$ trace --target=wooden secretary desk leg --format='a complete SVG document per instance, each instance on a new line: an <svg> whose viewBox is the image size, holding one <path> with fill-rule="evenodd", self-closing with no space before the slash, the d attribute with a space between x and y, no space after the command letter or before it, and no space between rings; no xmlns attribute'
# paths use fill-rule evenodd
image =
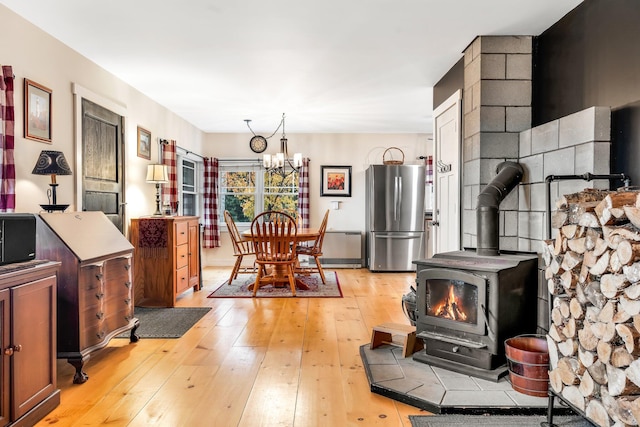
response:
<svg viewBox="0 0 640 427"><path fill-rule="evenodd" d="M88 380L89 376L83 371L83 367L85 363L89 358L89 355L84 357L72 358L67 358L68 363L72 365L76 370L73 380L73 384L83 384Z"/></svg>

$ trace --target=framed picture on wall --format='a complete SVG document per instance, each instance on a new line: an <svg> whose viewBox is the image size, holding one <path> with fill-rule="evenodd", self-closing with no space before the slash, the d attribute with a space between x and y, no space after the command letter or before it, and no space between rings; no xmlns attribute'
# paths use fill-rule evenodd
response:
<svg viewBox="0 0 640 427"><path fill-rule="evenodd" d="M49 89L31 80L24 79L24 136L27 138L51 144L52 140L52 132L51 128L52 116L52 91Z"/></svg>
<svg viewBox="0 0 640 427"><path fill-rule="evenodd" d="M329 166L321 165L321 196L342 197L351 197L351 166Z"/></svg>
<svg viewBox="0 0 640 427"><path fill-rule="evenodd" d="M151 132L139 126L137 128L137 156L145 159L150 160L151 155L150 150L151 152Z"/></svg>

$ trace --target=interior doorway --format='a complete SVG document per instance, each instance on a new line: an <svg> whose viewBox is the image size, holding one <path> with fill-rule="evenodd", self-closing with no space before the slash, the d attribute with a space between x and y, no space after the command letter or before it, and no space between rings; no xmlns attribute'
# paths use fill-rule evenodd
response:
<svg viewBox="0 0 640 427"><path fill-rule="evenodd" d="M461 91L459 90L450 97L434 110L434 148L435 200L432 225L434 253L455 251L460 249L460 223L461 219L460 200L460 189L461 115Z"/></svg>

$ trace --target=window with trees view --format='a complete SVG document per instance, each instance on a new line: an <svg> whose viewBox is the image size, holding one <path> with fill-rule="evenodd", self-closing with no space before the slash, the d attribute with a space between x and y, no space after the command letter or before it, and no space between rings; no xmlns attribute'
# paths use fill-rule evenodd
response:
<svg viewBox="0 0 640 427"><path fill-rule="evenodd" d="M279 174L265 171L260 164L255 162L247 163L221 161L219 173L220 185L220 217L222 224L224 210L229 211L235 222L240 224L244 223L249 224L258 213L268 210L274 210L283 211L297 218L299 183L298 173L294 172L284 177Z"/></svg>

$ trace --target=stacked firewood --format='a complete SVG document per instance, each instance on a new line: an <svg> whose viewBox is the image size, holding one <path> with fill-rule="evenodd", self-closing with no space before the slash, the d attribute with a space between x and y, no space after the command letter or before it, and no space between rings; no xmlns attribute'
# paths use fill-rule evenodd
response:
<svg viewBox="0 0 640 427"><path fill-rule="evenodd" d="M549 381L552 389L599 426L638 426L640 421L640 306L640 193L636 191L616 191L586 190L579 193L564 196L556 202L556 209L551 216L551 226L556 230L555 239L545 241L542 253L546 266L545 275L552 300L551 320L547 336L550 364Z"/></svg>

